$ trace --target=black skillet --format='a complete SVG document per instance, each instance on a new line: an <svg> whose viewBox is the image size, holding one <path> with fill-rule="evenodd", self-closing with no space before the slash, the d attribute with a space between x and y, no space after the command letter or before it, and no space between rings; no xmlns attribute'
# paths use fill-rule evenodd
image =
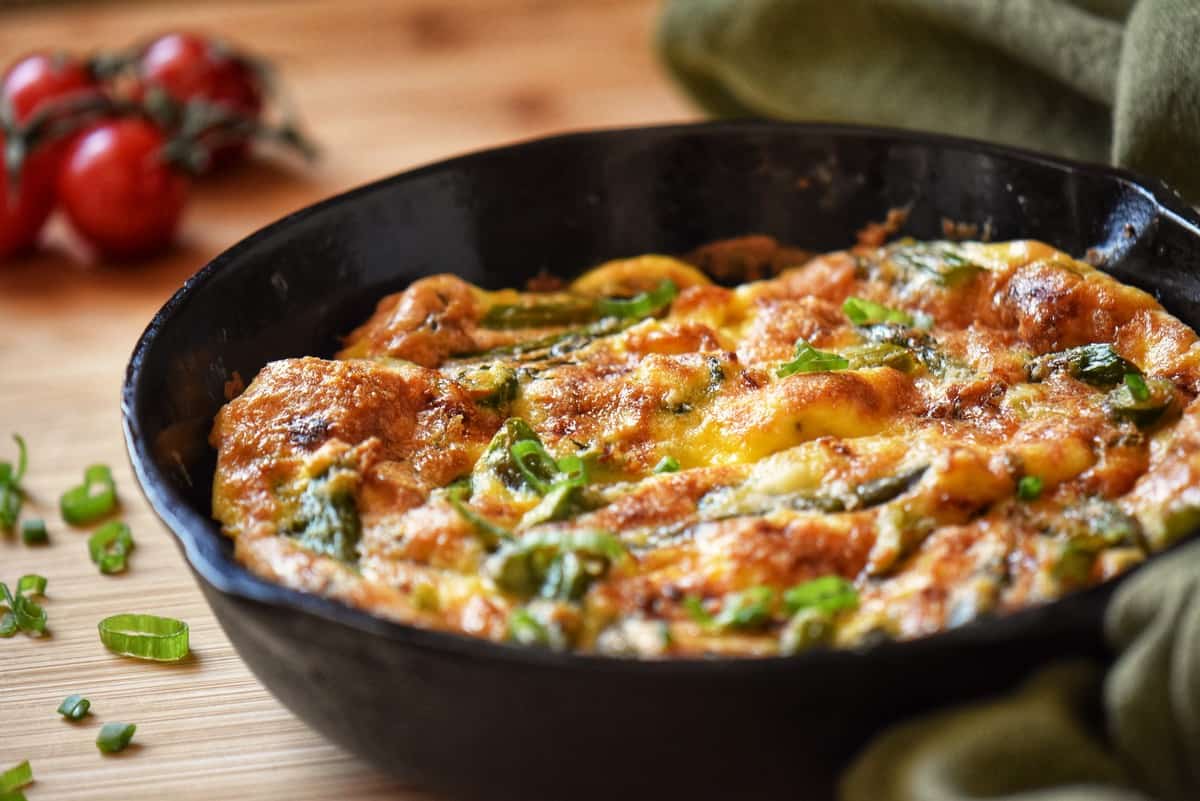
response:
<svg viewBox="0 0 1200 801"><path fill-rule="evenodd" d="M1005 688L1046 660L1077 655L1104 656L1101 620L1113 583L1005 618L981 621L915 642L882 644L862 652L821 652L787 658L646 662L544 652L411 628L263 581L237 565L209 513L214 455L205 438L235 372L248 382L269 359L334 352L339 337L368 315L377 299L424 275L447 271L487 287L519 286L541 271L570 275L609 258L652 252L677 253L714 240L759 232L817 252L846 247L862 226L901 206L910 211L902 233L921 238L943 237L943 220L973 223L993 239L1032 237L1093 260L1120 279L1146 289L1191 326L1200 328L1200 219L1165 186L1118 171L960 139L859 127L770 123L718 123L571 134L465 156L388 178L292 214L234 246L195 275L153 319L132 355L123 390L124 425L131 461L148 500L179 541L217 618L256 676L301 718L339 744L404 779L462 798L826 798L843 763L875 730L903 715Z"/></svg>

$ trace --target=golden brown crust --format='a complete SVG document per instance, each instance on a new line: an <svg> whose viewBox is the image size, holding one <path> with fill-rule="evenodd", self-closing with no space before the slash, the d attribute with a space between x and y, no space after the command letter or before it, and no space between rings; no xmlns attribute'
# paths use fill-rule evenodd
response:
<svg viewBox="0 0 1200 801"><path fill-rule="evenodd" d="M735 268L777 277L728 288L714 286L689 265L660 255L610 262L553 294L488 293L452 276L433 276L381 301L374 315L350 335L338 362L310 358L271 363L218 416L211 440L218 453L213 513L237 543L237 557L273 581L334 597L394 619L486 637L643 656L764 655L813 645L921 636L987 614L1011 611L1108 578L1200 524L1200 345L1195 334L1144 294L1039 242L869 245L810 259L763 236L698 249L689 259L728 280ZM535 436L555 462L540 487L517 468L511 438ZM680 291L671 301L628 320L610 317L608 296L649 298L667 280ZM856 602L816 608L794 589L834 577L850 583ZM836 359L817 369L780 370L795 356L798 339ZM498 307L530 310L538 324L496 325L487 314ZM846 300L881 304L889 320L851 320ZM1108 372L1089 374L1072 347L1099 348ZM568 477L577 456L589 477L573 489Z"/></svg>

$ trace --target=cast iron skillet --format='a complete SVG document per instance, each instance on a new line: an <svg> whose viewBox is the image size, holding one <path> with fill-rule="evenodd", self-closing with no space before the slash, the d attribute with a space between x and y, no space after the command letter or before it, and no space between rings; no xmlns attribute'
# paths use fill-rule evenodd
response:
<svg viewBox="0 0 1200 801"><path fill-rule="evenodd" d="M765 123L720 123L571 134L464 156L388 178L292 214L234 246L195 275L153 319L132 354L123 391L124 424L130 459L149 502L177 538L219 621L257 677L304 720L341 745L401 777L461 798L692 797L822 799L848 756L883 724L915 711L1005 688L1048 659L1078 655L1104 656L1101 621L1112 583L1048 605L908 643L884 643L861 652L819 652L788 658L646 662L543 652L408 627L262 581L237 565L209 513L214 454L205 439L233 375L249 381L268 360L334 352L339 337L368 315L377 299L419 277L445 270L487 287L519 286L541 270L570 275L609 258L651 252L682 252L705 242L754 232L818 252L848 246L859 228L899 206L910 209L904 233L920 238L942 237L944 219L975 224L994 239L1037 237L1080 257L1087 253L1121 280L1143 287L1190 325L1200 328L1200 220L1164 185L1117 171L960 139L848 126Z"/></svg>

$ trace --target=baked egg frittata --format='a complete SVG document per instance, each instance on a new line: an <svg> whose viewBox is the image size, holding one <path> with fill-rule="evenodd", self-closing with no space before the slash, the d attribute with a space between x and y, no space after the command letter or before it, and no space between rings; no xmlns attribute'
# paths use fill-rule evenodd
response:
<svg viewBox="0 0 1200 801"><path fill-rule="evenodd" d="M650 255L610 262L550 291L483 290L451 275L430 276L383 300L335 358L273 361L219 413L210 439L218 453L213 508L240 561L262 577L405 623L529 645L638 657L761 656L916 637L1043 602L1117 575L1200 525L1200 356L1196 334L1146 294L1042 243L899 242L810 257L751 238L753 258L742 258L739 242L710 245L686 260ZM712 283L735 268L755 279L730 288Z"/></svg>

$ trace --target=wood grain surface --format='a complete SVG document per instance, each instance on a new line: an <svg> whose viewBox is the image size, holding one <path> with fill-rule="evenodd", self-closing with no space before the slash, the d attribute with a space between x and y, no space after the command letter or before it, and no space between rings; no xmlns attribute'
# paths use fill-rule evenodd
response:
<svg viewBox="0 0 1200 801"><path fill-rule="evenodd" d="M197 3L75 4L0 12L0 63L36 47L83 49L128 44L165 29L185 27L220 33L277 61L325 155L317 166L257 162L196 186L180 242L169 255L134 267L89 263L58 223L42 253L0 268L0 460L15 454L6 432L21 432L30 444L27 515L45 517L52 544L34 548L0 535L0 581L34 571L47 576L51 637L0 639L0 770L29 758L37 780L27 791L30 801L242 799L428 799L418 788L401 787L307 729L255 682L213 619L169 534L152 515L132 479L121 438L118 397L126 359L146 322L188 275L241 237L293 209L376 177L471 149L561 130L686 119L696 116L669 84L649 49L656 3L651 0L537 0L210 2ZM102 577L88 559L85 530L71 530L57 516L57 499L95 461L113 466L126 519L138 543L127 575ZM181 664L158 665L117 658L100 646L95 626L102 617L127 610L180 617L191 624L193 655ZM118 756L102 757L93 744L102 722L136 722L136 745ZM86 694L94 713L77 725L62 721L54 710L68 693Z"/></svg>

